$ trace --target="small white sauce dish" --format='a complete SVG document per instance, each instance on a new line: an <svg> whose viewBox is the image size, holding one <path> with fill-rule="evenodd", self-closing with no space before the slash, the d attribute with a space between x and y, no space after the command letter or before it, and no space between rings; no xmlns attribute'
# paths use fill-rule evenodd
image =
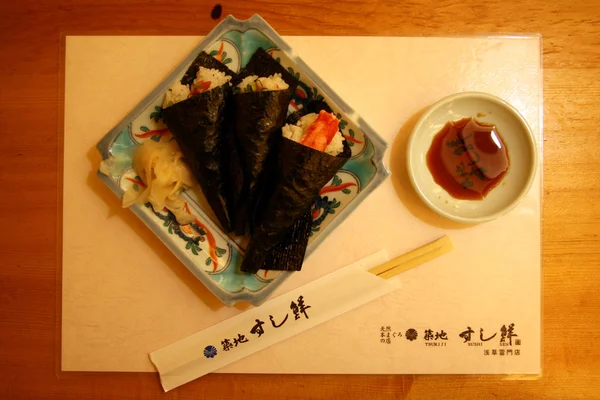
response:
<svg viewBox="0 0 600 400"><path fill-rule="evenodd" d="M514 107L502 99L489 94L477 92L464 92L449 96L432 105L421 117L414 128L407 145L407 164L408 174L412 185L423 202L438 214L455 221L470 224L479 223L495 219L511 211L527 194L534 180L538 163L538 155L534 134L524 118ZM469 117L474 118L478 121L495 125L508 150L510 165L502 181L481 200L460 200L453 197L435 182L427 164L427 153L436 134L450 121L455 121Z"/></svg>

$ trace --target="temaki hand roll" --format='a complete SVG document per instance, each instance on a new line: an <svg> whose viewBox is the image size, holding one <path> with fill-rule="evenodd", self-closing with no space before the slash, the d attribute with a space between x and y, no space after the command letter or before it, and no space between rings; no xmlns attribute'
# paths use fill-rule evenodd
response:
<svg viewBox="0 0 600 400"><path fill-rule="evenodd" d="M285 122L289 103L297 86L297 81L290 73L263 50L258 49L240 74L234 88L236 138L244 182L236 196L239 200L236 205L236 234L245 234L248 228L252 229L255 209L265 176L265 172L272 160L271 150L279 137L280 129Z"/></svg>
<svg viewBox="0 0 600 400"><path fill-rule="evenodd" d="M178 143L208 202L224 230L228 232L233 229L233 206L232 195L229 183L231 179L230 160L232 142L227 136L232 134L225 124L225 118L228 108L227 103L232 91L230 81L236 78L236 74L217 60L206 53L201 51L180 82L176 82L166 93L163 108L164 121Z"/></svg>
<svg viewBox="0 0 600 400"><path fill-rule="evenodd" d="M350 148L338 128L339 121L324 101L310 102L302 109L288 117L288 124L283 127L281 140L277 150L277 165L274 179L268 182L268 187L264 189L265 196L261 201L261 211L257 219L257 224L251 238L241 267L242 271L254 273L263 266L271 250L282 241L293 224L304 214L325 184L331 179L350 157L351 153Z"/></svg>

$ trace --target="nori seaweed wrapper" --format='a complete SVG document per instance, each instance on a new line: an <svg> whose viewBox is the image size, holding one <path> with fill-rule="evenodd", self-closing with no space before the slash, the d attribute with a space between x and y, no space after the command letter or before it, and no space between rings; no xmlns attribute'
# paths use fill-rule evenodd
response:
<svg viewBox="0 0 600 400"><path fill-rule="evenodd" d="M268 253L265 261L261 269L268 270L300 271L302 267L313 222L313 213L316 209L314 202L311 207L304 212L296 221L283 237Z"/></svg>
<svg viewBox="0 0 600 400"><path fill-rule="evenodd" d="M230 180L229 184L230 206L230 218L232 223L231 230L235 230L235 214L240 202L241 189L243 185L244 180L240 157L236 139L235 138L235 113L233 105L233 101L229 100L227 104L226 109L226 124L225 147L228 151L227 160L227 166Z"/></svg>
<svg viewBox="0 0 600 400"><path fill-rule="evenodd" d="M224 230L228 232L233 229L233 201L230 187L231 177L231 159L232 133L229 125L225 123L225 116L229 107L227 103L232 93L230 84L224 84L163 109L164 121L178 143L186 160L199 184L208 202ZM237 75L207 53L201 52L188 70L182 80L182 84L188 84L192 83L200 66L218 69L233 77Z"/></svg>
<svg viewBox="0 0 600 400"><path fill-rule="evenodd" d="M351 156L351 151L347 141L344 141L344 150L336 157L282 137L277 152L276 178L268 183L269 187L264 189L265 197L261 202L261 214L257 221L257 225L249 243L241 268L244 272L255 272L262 267L270 250L281 241L288 230L294 223L309 207L322 188L337 172ZM288 123L295 123L304 115L311 113L317 113L321 110L332 111L325 102L320 101L309 104L288 118Z"/></svg>
<svg viewBox="0 0 600 400"><path fill-rule="evenodd" d="M270 152L279 139L281 126L285 123L289 103L297 86L297 81L290 73L263 50L259 48L238 77L238 82L245 76L256 75L260 77L267 77L276 73L282 73L282 78L290 87L285 90L262 91L238 93L234 94L236 143L241 167L243 171L243 184L237 197L241 200L236 203L236 233L240 235L245 233L248 228L252 229L252 224L256 207L264 182L265 172L276 160Z"/></svg>

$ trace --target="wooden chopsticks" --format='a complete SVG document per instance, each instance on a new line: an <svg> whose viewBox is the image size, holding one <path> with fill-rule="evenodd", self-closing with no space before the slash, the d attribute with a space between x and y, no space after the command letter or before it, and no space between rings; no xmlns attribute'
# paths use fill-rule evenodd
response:
<svg viewBox="0 0 600 400"><path fill-rule="evenodd" d="M373 274L384 279L388 279L417 266L440 256L448 253L454 249L449 236L444 236L438 239L402 255L379 266L373 268L368 271Z"/></svg>

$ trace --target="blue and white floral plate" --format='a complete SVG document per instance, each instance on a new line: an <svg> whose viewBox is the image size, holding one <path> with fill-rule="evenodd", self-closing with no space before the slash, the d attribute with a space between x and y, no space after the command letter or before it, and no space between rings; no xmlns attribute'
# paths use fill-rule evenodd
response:
<svg viewBox="0 0 600 400"><path fill-rule="evenodd" d="M388 144L295 54L290 47L260 16L255 15L247 20L241 21L229 16L215 27L170 75L96 145L104 160L112 156L122 162L110 177L99 172L99 177L120 198L128 187L139 185L139 180L132 168L131 149L147 140L160 141L168 132L163 122L161 105L167 88L181 78L199 52L204 50L236 72L247 63L257 48L262 47L299 79L299 86L289 106L289 112L295 111L311 100L324 98L341 120L340 129L351 147L352 157L321 191L307 252L307 256L390 174L382 159ZM256 274L242 273L239 269L243 255L242 245L221 230L211 217L212 213L195 193L188 191L183 195L191 212L198 217L194 224L181 226L165 212L154 212L150 207L134 205L130 208L208 288L228 307L243 300L259 306L292 273L260 270Z"/></svg>

